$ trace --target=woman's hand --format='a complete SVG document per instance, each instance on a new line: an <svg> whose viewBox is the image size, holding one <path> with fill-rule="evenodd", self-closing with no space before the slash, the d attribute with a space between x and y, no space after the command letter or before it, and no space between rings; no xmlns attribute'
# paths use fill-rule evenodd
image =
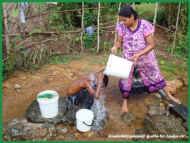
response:
<svg viewBox="0 0 190 143"><path fill-rule="evenodd" d="M112 54L116 54L117 52L117 46L116 48L115 46L111 48L111 52Z"/></svg>
<svg viewBox="0 0 190 143"><path fill-rule="evenodd" d="M140 54L135 54L129 59L136 63L140 57Z"/></svg>

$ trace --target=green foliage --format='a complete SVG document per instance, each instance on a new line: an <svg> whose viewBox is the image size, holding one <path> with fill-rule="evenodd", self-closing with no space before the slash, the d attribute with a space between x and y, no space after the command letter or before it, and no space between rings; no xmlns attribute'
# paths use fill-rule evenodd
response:
<svg viewBox="0 0 190 143"><path fill-rule="evenodd" d="M68 10L77 9L81 9L81 3L59 3L55 8L54 6L51 10L51 13L49 17L49 19L50 27L57 30L62 30L62 31L66 30L70 30L74 28L76 25L76 27L79 26L80 28L81 18L81 12L79 11L67 12L63 12L61 11Z"/></svg>
<svg viewBox="0 0 190 143"><path fill-rule="evenodd" d="M188 52L189 52L188 50L187 35L183 35L182 33L178 33L177 36L175 49L173 46L173 40L172 42L167 49L167 51L171 53L171 52L173 48L173 54L180 59L183 59L184 60L188 58Z"/></svg>
<svg viewBox="0 0 190 143"><path fill-rule="evenodd" d="M19 10L17 9L13 9L12 11L12 15L15 19L18 15L19 13Z"/></svg>
<svg viewBox="0 0 190 143"><path fill-rule="evenodd" d="M32 29L29 33L29 35L32 35L34 33L38 33L42 32L42 28L36 28Z"/></svg>
<svg viewBox="0 0 190 143"><path fill-rule="evenodd" d="M84 13L84 23L85 27L91 26L92 25L96 25L97 21L97 11L93 10L85 10Z"/></svg>
<svg viewBox="0 0 190 143"><path fill-rule="evenodd" d="M181 12L180 10L181 15L180 13L180 18L179 22L180 30L183 34L187 34L187 33L188 29L187 31L188 27L187 29L188 22L188 18L187 20L188 16L188 6L185 4L184 3L181 7Z"/></svg>
<svg viewBox="0 0 190 143"><path fill-rule="evenodd" d="M143 18L149 21L153 22L155 11L155 4L150 4L142 3L144 4L136 5L136 9L140 18ZM160 4L158 7L157 16L156 23L161 25L165 25L166 21L166 14L165 16L166 11Z"/></svg>
<svg viewBox="0 0 190 143"><path fill-rule="evenodd" d="M189 53L188 49L187 36L180 34L177 35L178 39L176 43L176 47L174 52L176 56L183 58L188 58L188 51Z"/></svg>
<svg viewBox="0 0 190 143"><path fill-rule="evenodd" d="M166 25L166 14L164 13L166 13L165 9L161 8L158 10L156 23L160 25Z"/></svg>
<svg viewBox="0 0 190 143"><path fill-rule="evenodd" d="M143 4L136 5L136 10L140 18L142 18L152 21L154 16L154 12L155 6L154 4L150 4L142 3Z"/></svg>
<svg viewBox="0 0 190 143"><path fill-rule="evenodd" d="M86 32L83 36L83 39L85 48L90 49L94 49L94 47L96 46L97 40L96 42L97 34L95 33L91 36L89 36Z"/></svg>

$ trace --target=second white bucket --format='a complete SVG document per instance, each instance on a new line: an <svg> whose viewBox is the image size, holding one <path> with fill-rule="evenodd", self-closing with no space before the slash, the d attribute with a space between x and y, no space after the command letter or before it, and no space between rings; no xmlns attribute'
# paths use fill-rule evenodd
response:
<svg viewBox="0 0 190 143"><path fill-rule="evenodd" d="M112 76L117 76L115 77L123 78L127 79L130 73L133 63L133 62L123 58L116 56L112 54L110 54L106 67L104 71L104 74Z"/></svg>
<svg viewBox="0 0 190 143"><path fill-rule="evenodd" d="M87 109L81 109L77 111L76 116L76 126L77 130L81 131L82 132L86 132L91 130L92 122L93 124L94 114L91 110Z"/></svg>
<svg viewBox="0 0 190 143"><path fill-rule="evenodd" d="M39 104L40 110L42 117L47 118L51 118L55 117L58 113L58 102L59 96L57 92L52 90L46 90L42 92L40 92L37 96L37 100ZM52 96L48 98L45 97L41 98L39 97L47 94Z"/></svg>

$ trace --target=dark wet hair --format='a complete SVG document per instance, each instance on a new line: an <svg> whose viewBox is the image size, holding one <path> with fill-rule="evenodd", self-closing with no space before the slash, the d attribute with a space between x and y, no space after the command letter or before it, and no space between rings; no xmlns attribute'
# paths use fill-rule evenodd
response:
<svg viewBox="0 0 190 143"><path fill-rule="evenodd" d="M108 76L106 75L104 75L103 80L104 86L107 87L109 80Z"/></svg>
<svg viewBox="0 0 190 143"><path fill-rule="evenodd" d="M138 17L138 15L136 11L129 5L126 5L122 7L119 12L119 16L127 17L128 18L132 16L133 14L135 21Z"/></svg>

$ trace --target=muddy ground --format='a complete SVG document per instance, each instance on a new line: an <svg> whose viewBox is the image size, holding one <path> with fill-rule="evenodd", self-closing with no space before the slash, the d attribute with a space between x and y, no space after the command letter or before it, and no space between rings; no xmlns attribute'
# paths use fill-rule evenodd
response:
<svg viewBox="0 0 190 143"><path fill-rule="evenodd" d="M65 64L49 64L42 66L39 70L35 71L25 72L21 71L17 71L6 80L4 81L3 86L3 123L5 124L15 118L23 117L26 110L29 105L35 99L38 92L48 89L55 90L61 95L59 96L65 96L65 88L75 79L81 75L88 73L92 71L96 71L104 65L100 63L105 59L104 55L91 55L84 54L78 59L72 60ZM109 135L122 134L135 134L135 129L143 127L143 122L145 115L147 112L147 105L159 103L159 99L153 94L146 94L133 96L129 101L129 111L134 114L136 119L130 125L126 125L120 118L121 112L121 106L122 100L120 92L118 88L118 78L111 77L108 87L106 89L106 106L108 110L109 114L109 120L106 124L105 128L99 135L95 134L91 135L87 134L79 134L76 139L85 140L114 140L108 137ZM187 87L184 87L180 89L179 88L177 96L183 103L187 105ZM70 128L71 133L76 134L77 132L74 128ZM64 139L58 136L56 139Z"/></svg>

